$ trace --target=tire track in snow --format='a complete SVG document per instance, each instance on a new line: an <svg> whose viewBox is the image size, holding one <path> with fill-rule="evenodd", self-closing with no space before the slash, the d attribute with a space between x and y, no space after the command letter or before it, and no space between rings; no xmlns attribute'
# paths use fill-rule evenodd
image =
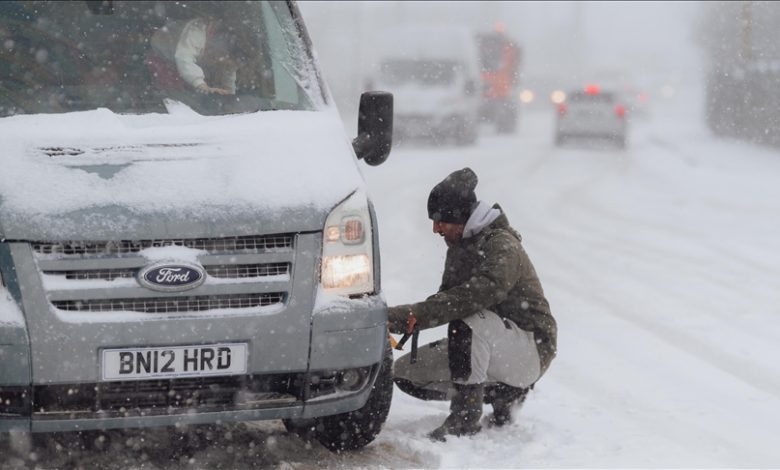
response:
<svg viewBox="0 0 780 470"><path fill-rule="evenodd" d="M586 302L600 305L605 313L621 319L654 335L662 341L738 379L751 386L774 396L780 399L780 377L774 373L736 356L730 354L701 340L694 335L688 334L679 329L664 325L634 311L628 310L610 300L598 291L586 290L579 284L554 273L547 282L552 282L569 292L580 297ZM572 274L572 269L577 269L561 257L555 249L547 249L545 255L550 258L559 260L560 265L570 265L567 273ZM577 273L583 276L587 273Z"/></svg>
<svg viewBox="0 0 780 470"><path fill-rule="evenodd" d="M572 216L583 218L582 212L571 209L575 205L588 210L588 214L600 214L608 217L611 222L617 220L625 222L628 226L645 228L665 235L670 233L670 227L643 219L627 215L593 202L588 196L590 188L599 188L598 183L610 177L623 177L633 161L629 158L622 158L616 161L601 158L590 163L599 163L598 167L589 167L590 173L583 175L584 179L563 190L558 197L552 203L553 207L563 208L566 214L561 214L567 219ZM726 258L731 261L733 265L744 265L757 268L769 275L776 275L777 271L774 266L748 259L744 256L726 246L710 247L706 247L715 255ZM660 147L665 151L670 151L675 153L682 159L686 161L692 159L679 146L669 143L661 138L649 139L650 143ZM682 227L674 227L674 235L679 236L685 236L690 242L697 242L701 239L699 234L686 232ZM590 224L586 226L592 230L599 230L604 233L604 226L597 224ZM676 256L687 256L683 252ZM615 235L612 230L607 235Z"/></svg>
<svg viewBox="0 0 780 470"><path fill-rule="evenodd" d="M665 235L672 233L672 227L662 225L643 219L626 215L593 202L586 194L582 194L578 197L570 200L574 205L587 210L589 214L599 214L606 217L611 221L621 221L628 226L640 228L653 232ZM728 260L730 265L742 265L753 270L758 270L770 275L777 275L777 270L768 264L758 262L754 260L750 260L734 251L723 245L714 246L698 244L706 248L711 254ZM682 252L674 252L657 247L651 247L658 252L664 251L669 254L694 262L699 262L706 259L706 257L694 257ZM700 242L700 236L682 231L675 227L674 232L675 236L685 237L688 242L695 243ZM602 224L582 224L592 231L599 231L603 234L615 236L615 231L606 232ZM568 208L567 220L583 217L582 212ZM620 241L629 241L627 238Z"/></svg>
<svg viewBox="0 0 780 470"><path fill-rule="evenodd" d="M640 260L648 266L657 265L658 259L653 250L640 246L633 250L624 248L623 245L612 245L604 243L597 239L587 239L578 235L542 229L538 233L545 234L552 240L570 239L588 246L590 252L604 252L606 257L612 257L616 252L621 253L634 260ZM720 313L722 309L712 309L701 306L703 301L699 301L700 307L697 311L705 314L719 323L728 323L728 329L741 332L752 341L759 340L770 346L776 344L777 338L777 331L771 328L756 329L752 323L734 322L734 316L725 317ZM684 270L693 273L700 279L709 280L711 285L719 285L724 290L735 296L747 295L743 293L734 293L734 287L732 283L715 277L712 271L695 263L691 265L678 264L677 269L670 270L678 273ZM668 301L677 299L681 301L680 305L688 305L691 301L691 296L696 296L694 292L663 291L663 298ZM535 244L544 245L547 252L560 250L560 241L552 243L543 238L534 241ZM670 277L670 282L673 282L675 278ZM715 302L715 300L705 299L710 302Z"/></svg>
<svg viewBox="0 0 780 470"><path fill-rule="evenodd" d="M703 255L693 255L686 251L669 249L665 246L652 245L642 241L620 236L620 232L614 230L608 231L599 224L591 225L579 221L577 225L588 230L578 230L567 227L569 233L544 229L537 231L552 238L564 236L611 255L621 254L627 259L640 261L648 265L657 265L660 258L675 267L670 272L670 279L685 279L684 273L690 274L692 278L708 280L710 284L718 286L722 289L729 292L735 289L734 279L743 278L750 278L760 266L752 263L743 263L743 267L734 266L738 264L727 260L723 263L729 266L729 271L715 271L708 267L712 258ZM586 216L574 213L566 221L575 221ZM718 247L703 247L710 251L717 251ZM766 274L776 277L776 273L771 273L767 270ZM737 275L738 271L748 275ZM698 244L696 248L702 248L702 244Z"/></svg>
<svg viewBox="0 0 780 470"><path fill-rule="evenodd" d="M732 438L726 437L716 429L691 419L680 413L659 412L658 410L645 409L631 416L633 420L628 417L622 409L614 410L614 390L575 367L567 367L561 364L556 364L556 373L544 379L550 383L555 383L567 389L590 405L597 407L613 417L610 421L622 420L635 430L631 438L632 442L642 435L652 438L664 439L670 443L665 449L680 447L680 450L669 456L646 457L646 461L639 467L704 467L759 466L775 461L776 457L768 454L760 445L754 446L740 442L742 448L737 451L733 450L737 443ZM721 457L696 455L692 455L696 462L685 460L686 464L681 465L680 455L691 441L697 441L696 449L704 447L703 441L718 449L727 449L736 455L750 455L755 459L751 462L738 461L724 462ZM618 441L611 444L622 447L623 443ZM634 461L626 464L630 466L639 465ZM607 434L603 437L614 437Z"/></svg>
<svg viewBox="0 0 780 470"><path fill-rule="evenodd" d="M600 181L625 170L624 162L607 159L598 159L600 164L582 175L583 179L574 183L561 192L547 208L548 212L557 211L562 221L572 221L584 230L577 230L567 226L563 231L553 232L549 230L538 231L548 236L539 239L549 238L554 239L559 238L563 232L568 236L611 255L617 252L627 255L629 259L644 261L647 267L657 263L658 259L670 259L677 268L673 272L677 273L676 278L681 279L680 272L688 272L694 275L693 279L706 280L728 292L734 292L734 279L750 279L755 275L756 270L764 272L763 279L777 277L777 272L768 266L754 262L720 247L706 246L706 250L717 255L719 260L724 258L729 269L719 272L707 269L708 259L706 255L695 255L677 250L670 249L665 246L650 245L641 241L618 236L620 232L609 228L615 225L611 223L606 225L597 222L591 215L595 213L605 214L612 220L624 220L632 230L646 227L668 236L673 233L677 237L679 230L639 219L624 216L592 202L588 196L588 189L598 186ZM744 329L747 334L760 336L769 344L774 344L776 338L771 329L756 330L740 323L735 327ZM664 296L688 300L682 292ZM698 241L695 236L687 235L689 240ZM727 321L721 316L714 316L720 321ZM577 206L586 210L572 209ZM772 282L764 281L767 286ZM606 172L600 166L606 166ZM654 236L648 240L657 240Z"/></svg>
<svg viewBox="0 0 780 470"><path fill-rule="evenodd" d="M707 268L709 258L705 255L697 255L663 246L648 244L642 240L620 237L621 232L613 228L615 224L611 223L607 224L600 223L590 214L597 213L607 214L610 219L623 218L634 233L645 227L662 233L668 237L672 232L676 237L679 231L640 219L624 217L590 201L586 189L595 185L603 178L609 177L607 172L599 171L594 175L586 175L585 181L581 181L563 191L550 207L558 212L560 220L573 223L573 228L567 225L561 230L555 231L542 229L536 231L547 236L539 238L543 243L545 239L556 239L564 236L609 254L621 253L631 259L644 262L646 266L657 265L660 258L666 260L676 268L671 271L676 279L685 279L680 273L692 273L692 279L709 281L712 286L719 286L723 292L735 292L734 279L753 279L756 271L763 272L762 279L778 278L778 272L762 264L752 262L734 254L729 257L727 250L707 245L706 250L717 255L729 269L721 271L716 271ZM747 335L758 336L768 344L775 344L777 334L771 329L756 329L746 324L738 323L731 327L744 331ZM664 297L688 300L685 293L665 292ZM704 311L720 321L732 321L719 316ZM648 236L647 240L654 241L657 237ZM763 284L769 286L772 282L764 280ZM571 209L576 206L586 210ZM763 292L767 290L759 285ZM693 236L688 240L696 240ZM703 246L698 242L697 247Z"/></svg>

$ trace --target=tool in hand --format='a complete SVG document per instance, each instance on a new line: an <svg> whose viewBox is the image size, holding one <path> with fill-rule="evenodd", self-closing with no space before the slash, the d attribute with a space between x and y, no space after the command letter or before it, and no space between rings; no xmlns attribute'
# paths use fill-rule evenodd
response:
<svg viewBox="0 0 780 470"><path fill-rule="evenodd" d="M410 357L410 363L412 364L416 363L417 359L419 328L417 328L417 323L416 318L412 312L409 312L409 316L407 322L407 330L395 347L396 350L403 350L403 346L411 336L412 342Z"/></svg>

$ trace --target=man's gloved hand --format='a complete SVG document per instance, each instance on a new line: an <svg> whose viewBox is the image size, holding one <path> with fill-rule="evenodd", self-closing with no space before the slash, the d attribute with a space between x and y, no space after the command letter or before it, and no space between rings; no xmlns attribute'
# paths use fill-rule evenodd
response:
<svg viewBox="0 0 780 470"><path fill-rule="evenodd" d="M394 334L404 334L408 333L408 325L411 311L409 305L399 305L401 306L391 307L388 310L388 327L390 332Z"/></svg>

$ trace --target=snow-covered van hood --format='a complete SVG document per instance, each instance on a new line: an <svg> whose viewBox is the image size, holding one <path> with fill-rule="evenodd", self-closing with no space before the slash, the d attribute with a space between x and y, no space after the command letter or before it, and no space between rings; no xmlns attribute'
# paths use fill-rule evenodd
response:
<svg viewBox="0 0 780 470"><path fill-rule="evenodd" d="M336 109L320 111L275 111L207 118L181 106L170 114L118 115L104 109L76 113L21 116L0 119L0 140L4 147L0 155L0 236L7 239L30 240L78 240L176 238L253 235L314 230L321 230L328 212L354 190L365 187Z"/></svg>

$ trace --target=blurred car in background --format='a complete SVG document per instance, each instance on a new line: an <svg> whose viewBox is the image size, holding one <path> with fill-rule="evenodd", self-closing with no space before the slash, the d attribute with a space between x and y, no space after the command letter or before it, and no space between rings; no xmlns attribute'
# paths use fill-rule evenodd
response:
<svg viewBox="0 0 780 470"><path fill-rule="evenodd" d="M384 33L378 49L374 70L368 79L367 87L391 91L394 95L394 140L401 142L411 139L428 139L437 143L452 142L458 145L472 145L478 139L480 94L478 88L480 80L479 71L479 58L473 32L468 29L457 26L429 25L411 25Z"/></svg>
<svg viewBox="0 0 780 470"><path fill-rule="evenodd" d="M573 139L604 140L613 142L621 148L625 148L627 141L627 131L626 108L618 94L614 91L602 90L598 85L588 85L584 89L573 91L561 96L561 100L557 105L557 117L555 135L555 145L559 146Z"/></svg>

